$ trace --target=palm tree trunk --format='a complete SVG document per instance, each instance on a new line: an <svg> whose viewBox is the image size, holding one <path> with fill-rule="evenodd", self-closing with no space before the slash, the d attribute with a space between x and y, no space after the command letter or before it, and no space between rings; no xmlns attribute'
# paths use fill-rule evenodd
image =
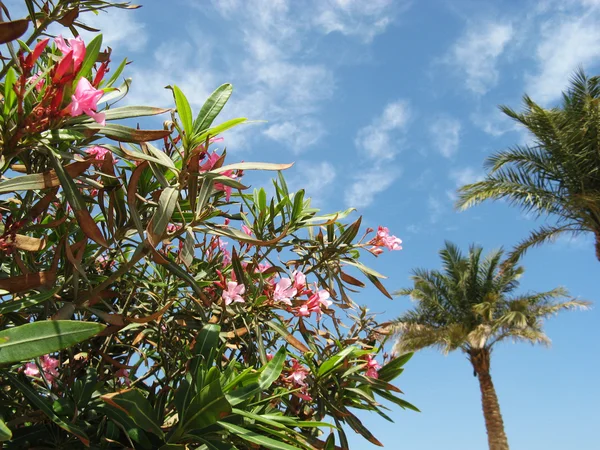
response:
<svg viewBox="0 0 600 450"><path fill-rule="evenodd" d="M498 400L490 373L490 350L486 348L481 349L472 349L468 352L469 357L479 381L482 398L482 405L488 438L489 450L508 450L509 448Z"/></svg>

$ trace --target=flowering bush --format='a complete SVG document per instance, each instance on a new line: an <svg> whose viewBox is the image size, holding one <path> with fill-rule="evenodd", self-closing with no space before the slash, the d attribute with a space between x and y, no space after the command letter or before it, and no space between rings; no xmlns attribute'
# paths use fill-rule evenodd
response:
<svg viewBox="0 0 600 450"><path fill-rule="evenodd" d="M26 41L15 41L27 32L28 19L0 23L0 39L12 56L3 59L0 125L2 144L0 194L0 439L7 448L133 448L150 449L221 448L320 449L349 448L344 429L347 425L375 444L380 444L350 408L376 412L389 421L376 397L413 410L391 383L411 355L381 359L386 336L383 328L366 309L357 307L349 296L365 283L354 276L363 276L389 298L378 274L358 260L364 251L379 255L384 249L399 250L401 241L382 227L358 239L361 221L343 224L350 211L320 216L302 190L290 193L281 172L291 165L246 162L228 164L218 135L246 121L241 118L213 124L233 91L226 83L213 93L195 117L183 92L173 85L175 109L114 105L127 91L130 79L115 87L127 63L123 61L112 74L110 50L103 52L101 34L86 44L80 37L37 40L56 21L77 34L81 12L131 5L88 0L47 2L42 9L27 0L33 32ZM272 199L263 188L249 192L242 179L247 170L277 171ZM162 129L148 130L127 127L114 121L170 113Z"/></svg>

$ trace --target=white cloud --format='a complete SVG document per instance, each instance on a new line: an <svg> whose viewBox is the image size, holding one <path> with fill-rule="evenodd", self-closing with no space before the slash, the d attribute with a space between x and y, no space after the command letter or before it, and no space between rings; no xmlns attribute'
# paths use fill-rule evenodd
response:
<svg viewBox="0 0 600 450"><path fill-rule="evenodd" d="M598 25L600 14L589 11L589 13L560 15L551 18L542 24L541 33L535 54L535 58L538 66L537 71L533 74L526 75L526 92L536 101L542 103L549 103L560 98L562 92L567 87L569 79L573 72L579 66L588 66L596 63L600 55L600 29Z"/></svg>
<svg viewBox="0 0 600 450"><path fill-rule="evenodd" d="M431 195L428 198L427 205L429 213L429 219L432 224L437 223L445 210L445 204L437 198Z"/></svg>
<svg viewBox="0 0 600 450"><path fill-rule="evenodd" d="M471 184L480 181L484 180L484 174L481 170L477 170L471 167L464 167L464 168L450 171L449 178L455 182L457 188L467 184Z"/></svg>
<svg viewBox="0 0 600 450"><path fill-rule="evenodd" d="M434 146L444 157L449 158L453 156L456 152L460 143L461 123L456 119L449 117L440 117L432 123L429 129Z"/></svg>
<svg viewBox="0 0 600 450"><path fill-rule="evenodd" d="M337 176L337 172L335 168L331 163L324 161L317 163L302 161L294 166L294 171L289 180L289 184L292 190L296 190L301 188L305 190L307 196L318 201L324 197L326 193L326 189L332 185Z"/></svg>
<svg viewBox="0 0 600 450"><path fill-rule="evenodd" d="M487 134L494 137L499 137L510 131L514 131L519 129L518 125L511 119L503 113L497 108L494 109L488 113L482 113L481 111L477 111L471 114L470 117L471 122Z"/></svg>
<svg viewBox="0 0 600 450"><path fill-rule="evenodd" d="M454 67L464 76L466 87L477 94L484 94L497 84L498 76L497 61L513 37L514 31L511 23L485 21L469 25L464 35L459 38L444 58L444 62Z"/></svg>
<svg viewBox="0 0 600 450"><path fill-rule="evenodd" d="M148 39L148 35L145 24L137 20L138 15L136 10L127 10L114 8L110 8L107 12L101 12L97 15L89 13L83 15L84 23L92 27L100 30L103 36L103 47L108 46L119 49L119 51L127 50L136 52L142 50L146 46ZM98 33L89 32L82 29L81 34L85 41L88 42Z"/></svg>
<svg viewBox="0 0 600 450"><path fill-rule="evenodd" d="M314 17L314 24L327 34L334 32L338 32L344 35L355 36L367 42L371 41L376 35L383 33L393 21L399 3L389 0L322 0L317 3L317 11Z"/></svg>
<svg viewBox="0 0 600 450"><path fill-rule="evenodd" d="M293 121L287 121L276 123L267 128L264 134L273 140L281 142L287 145L297 153L314 144L324 136L325 132L324 128L321 123L313 119L300 120Z"/></svg>
<svg viewBox="0 0 600 450"><path fill-rule="evenodd" d="M376 167L359 172L354 177L354 181L344 195L347 204L357 208L367 207L374 201L376 194L380 193L388 189L401 174L400 168L388 168L384 169L376 166Z"/></svg>
<svg viewBox="0 0 600 450"><path fill-rule="evenodd" d="M398 100L388 104L380 116L376 117L371 124L359 130L355 139L355 145L362 151L364 151L369 158L377 160L393 160L398 150L397 145L400 140L400 136L398 132L404 131L411 115L410 108L408 102L404 100Z"/></svg>

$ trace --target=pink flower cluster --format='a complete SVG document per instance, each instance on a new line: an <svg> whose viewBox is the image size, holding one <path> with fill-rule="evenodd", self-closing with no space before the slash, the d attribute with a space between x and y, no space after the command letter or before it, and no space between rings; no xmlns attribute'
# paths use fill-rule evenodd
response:
<svg viewBox="0 0 600 450"><path fill-rule="evenodd" d="M55 378L59 376L57 369L59 363L58 359L45 355L40 358L40 364L44 376L47 381L52 384ZM37 364L31 362L24 365L24 371L25 375L35 378L41 378L40 370Z"/></svg>
<svg viewBox="0 0 600 450"><path fill-rule="evenodd" d="M398 250L402 250L402 240L393 235L390 235L387 227L379 226L377 232L376 236L367 243L373 247L368 249L370 252L377 256L383 252L383 247L384 247L391 251Z"/></svg>
<svg viewBox="0 0 600 450"><path fill-rule="evenodd" d="M66 76L69 80L78 73L82 65L85 58L86 52L85 44L80 37L66 40L60 35L55 38L55 43L57 47L63 55L57 66L53 79L54 82L61 82ZM97 103L104 94L102 90L96 89L86 78L81 77L77 83L75 91L72 95L69 110L71 116L75 117L85 113L91 117L98 123L105 126L105 113L97 113Z"/></svg>
<svg viewBox="0 0 600 450"><path fill-rule="evenodd" d="M372 355L366 355L366 362L367 360L366 366L367 370L365 375L368 377L377 379L379 375L378 376L378 371L381 367L379 364Z"/></svg>
<svg viewBox="0 0 600 450"><path fill-rule="evenodd" d="M286 377L284 377L284 381L288 382L293 386L303 388L294 394L306 401L311 401L312 397L307 393L308 386L305 380L308 374L310 373L308 369L301 365L296 359L292 359L292 367L288 370L290 370L290 374Z"/></svg>

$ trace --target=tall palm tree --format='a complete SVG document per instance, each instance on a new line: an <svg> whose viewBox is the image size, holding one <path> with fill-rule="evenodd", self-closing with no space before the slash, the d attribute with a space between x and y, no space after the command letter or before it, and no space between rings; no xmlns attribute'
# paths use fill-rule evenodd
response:
<svg viewBox="0 0 600 450"><path fill-rule="evenodd" d="M585 308L589 303L568 297L567 291L560 287L546 292L521 295L513 294L519 285L518 279L525 269L514 262L502 262L503 250L496 250L482 258L482 247L471 246L467 257L452 243L446 242L445 248L440 251L443 267L443 271L418 269L413 270L413 287L400 290L394 294L409 296L416 302L416 306L399 317L392 326L397 335L396 352L414 351L429 347L436 347L446 353L459 349L466 354L479 381L482 398L482 403L490 450L505 450L509 448L498 401L490 373L490 359L492 348L498 343L508 339L548 345L550 341L543 330L543 320L563 309ZM567 299L561 303L557 299Z"/></svg>
<svg viewBox="0 0 600 450"><path fill-rule="evenodd" d="M485 165L489 172L484 180L462 187L459 191L458 207L464 209L488 199L504 199L540 216L551 216L557 221L551 225L539 228L513 250L512 259L516 259L529 248L552 239L565 232L577 234L589 232L594 234L596 256L600 262L600 77L596 76L589 78L580 70L574 76L567 91L563 95L561 108L543 109L526 95L524 99L524 111L519 113L507 107L501 107L502 111L527 129L533 137L533 143L526 145L517 145L488 158Z"/></svg>

